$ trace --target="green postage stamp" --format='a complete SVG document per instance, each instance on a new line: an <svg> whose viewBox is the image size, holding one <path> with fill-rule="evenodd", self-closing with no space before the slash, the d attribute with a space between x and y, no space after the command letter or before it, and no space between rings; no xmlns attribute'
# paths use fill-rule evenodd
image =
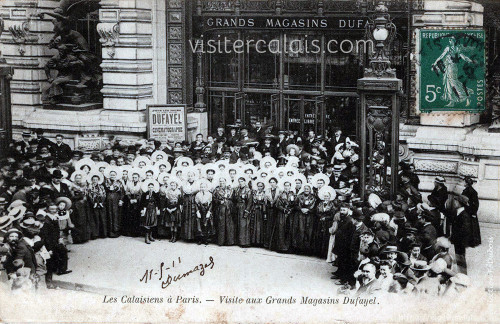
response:
<svg viewBox="0 0 500 324"><path fill-rule="evenodd" d="M419 77L420 86L419 103L420 112L443 111L461 111L480 112L485 109L486 86L485 81L485 30L476 30L464 29L462 30L420 30L419 37L419 54L420 58Z"/></svg>

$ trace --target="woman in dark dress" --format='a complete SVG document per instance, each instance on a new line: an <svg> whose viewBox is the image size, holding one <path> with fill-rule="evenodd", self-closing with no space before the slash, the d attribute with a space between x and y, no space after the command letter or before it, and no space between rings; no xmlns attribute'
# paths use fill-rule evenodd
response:
<svg viewBox="0 0 500 324"><path fill-rule="evenodd" d="M145 240L146 244L150 244L151 242L155 240L152 235L152 230L157 226L159 213L159 185L156 181L152 180L146 180L142 186L143 193L141 197L141 201L140 206L141 212L140 224L145 230Z"/></svg>
<svg viewBox="0 0 500 324"><path fill-rule="evenodd" d="M258 179L254 181L255 187L252 193L252 209L250 215L250 226L251 244L254 246L261 246L264 244L265 236L265 231L266 207L265 179Z"/></svg>
<svg viewBox="0 0 500 324"><path fill-rule="evenodd" d="M317 227L315 231L314 248L314 254L319 257L328 259L328 253L333 247L334 231L336 231L337 222L335 222L334 228L332 228L336 211L336 206L334 200L336 195L334 189L329 186L326 186L319 190L318 195L320 200L317 205L315 217L317 221ZM330 241L332 238L332 246L330 249Z"/></svg>
<svg viewBox="0 0 500 324"><path fill-rule="evenodd" d="M105 188L107 193L106 200L107 219L108 221L108 236L112 238L118 237L120 235L120 231L123 201L124 195L124 188L121 180L117 179L119 172L119 168L109 167L111 168L105 172L109 176L105 181Z"/></svg>
<svg viewBox="0 0 500 324"><path fill-rule="evenodd" d="M219 185L215 189L213 195L215 213L214 217L217 217L217 241L218 245L235 245L235 224L233 210L234 208L232 199L233 195L233 189L229 182L228 176L223 175L218 178Z"/></svg>
<svg viewBox="0 0 500 324"><path fill-rule="evenodd" d="M316 198L313 192L312 184L307 183L303 185L303 191L297 197L296 207L295 209L296 221L294 225L295 232L292 232L291 242L293 247L299 252L304 253L312 253L314 226L313 227L315 215L314 214L316 203Z"/></svg>
<svg viewBox="0 0 500 324"><path fill-rule="evenodd" d="M122 231L125 235L135 237L140 235L140 200L142 192L141 188L140 175L137 170L131 170L131 178L128 182L125 189L125 194L126 208L124 208L123 218L122 225L123 230Z"/></svg>
<svg viewBox="0 0 500 324"><path fill-rule="evenodd" d="M199 192L195 195L196 219L196 228L197 244L208 244L210 239L213 234L213 226L212 203L212 195L209 191L209 182L205 179L199 180Z"/></svg>
<svg viewBox="0 0 500 324"><path fill-rule="evenodd" d="M71 219L75 227L72 230L73 243L83 243L89 241L91 237L91 227L89 211L85 193L86 189L86 186L84 182L84 176L83 171L77 171L72 175L73 185L71 189L72 193L73 208L72 208Z"/></svg>
<svg viewBox="0 0 500 324"><path fill-rule="evenodd" d="M197 182L195 181L197 176L197 170L193 168L189 168L185 173L187 176L187 181L184 182L182 186L183 196L183 215L181 231L181 238L189 241L195 239L196 213L195 196L199 188Z"/></svg>
<svg viewBox="0 0 500 324"><path fill-rule="evenodd" d="M91 220L91 238L94 239L100 237L102 238L107 237L106 207L105 204L106 196L106 192L105 187L101 184L105 181L103 175L99 172L90 172L88 179L90 183L87 189L86 194L89 208L89 212Z"/></svg>
<svg viewBox="0 0 500 324"><path fill-rule="evenodd" d="M170 229L171 233L171 238L170 242L174 243L177 241L181 225L182 217L182 193L180 189L181 183L179 179L175 177L171 177L168 181L168 187L165 193L165 197L166 199L164 209L164 225Z"/></svg>
<svg viewBox="0 0 500 324"><path fill-rule="evenodd" d="M296 195L292 188L292 180L287 177L281 179L281 187L283 190L280 194L277 200L276 205L277 212L274 220L274 224L271 235L271 240L270 245L271 249L280 252L285 252L289 251L290 241L289 224L290 216L296 202Z"/></svg>
<svg viewBox="0 0 500 324"><path fill-rule="evenodd" d="M237 176L238 186L234 192L235 214L236 212L238 235L238 244L242 247L246 247L250 246L251 242L250 237L250 215L252 200L252 194L251 190L248 186L248 182L247 178L245 174L240 174Z"/></svg>
<svg viewBox="0 0 500 324"><path fill-rule="evenodd" d="M269 187L266 191L266 206L267 216L265 222L266 234L264 242L264 247L269 248L276 215L277 211L276 207L276 203L280 194L280 191L278 187L278 182L277 178L273 176L269 176L267 180Z"/></svg>

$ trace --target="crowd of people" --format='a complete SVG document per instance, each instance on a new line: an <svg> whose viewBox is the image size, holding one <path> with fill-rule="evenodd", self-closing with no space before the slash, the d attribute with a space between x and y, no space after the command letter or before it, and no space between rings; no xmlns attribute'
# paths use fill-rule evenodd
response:
<svg viewBox="0 0 500 324"><path fill-rule="evenodd" d="M319 136L310 130L304 138L293 132L281 131L274 134L257 122L252 129L242 127L218 128L217 133L206 138L199 134L193 142L160 142L154 139L139 141L133 145L124 145L118 140L111 141L104 150L86 152L71 149L59 134L54 143L45 137L42 130L23 132L21 141L13 142L8 157L0 161L0 227L3 238L0 254L5 276L13 290L23 287L53 286L53 275L68 274L68 255L73 245L97 239L122 236L143 237L145 244L173 244L179 240L201 244L233 245L264 248L279 252L317 256L332 264L332 278L341 290L354 292L359 295L379 291L439 295L457 293L471 284L466 274L465 249L481 244L477 216L479 201L471 178L465 178L465 191L460 195L450 195L444 178L437 176L433 192L425 200L418 189L420 180L410 161L401 161L399 172L399 190L392 201L387 190L377 190L372 181L366 197L359 197L359 143L343 135L340 129L333 130L331 136ZM377 161L383 164L383 153Z"/></svg>

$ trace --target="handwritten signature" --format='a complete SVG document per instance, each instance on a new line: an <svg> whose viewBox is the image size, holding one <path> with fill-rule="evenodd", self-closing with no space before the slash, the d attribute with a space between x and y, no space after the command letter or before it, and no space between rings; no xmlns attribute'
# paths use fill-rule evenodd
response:
<svg viewBox="0 0 500 324"><path fill-rule="evenodd" d="M201 263L195 266L190 270L183 273L171 274L167 272L172 269L170 268L175 268L176 262L172 260L172 267L167 266L165 262L161 262L159 269L147 269L142 277L139 281L145 283L145 284L152 280L156 278L161 282L162 289L165 289L173 283L179 281L193 273L199 272L199 276L205 276L205 269L213 269L215 264L214 259L210 255L208 263ZM180 257L178 257L178 263L176 264L181 264L182 262Z"/></svg>

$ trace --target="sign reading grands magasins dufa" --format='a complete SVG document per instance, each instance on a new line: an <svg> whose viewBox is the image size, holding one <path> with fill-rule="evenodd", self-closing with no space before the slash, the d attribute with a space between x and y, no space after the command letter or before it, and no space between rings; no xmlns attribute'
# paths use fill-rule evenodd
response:
<svg viewBox="0 0 500 324"><path fill-rule="evenodd" d="M486 86L485 81L485 35L484 30L421 30L419 39L420 49L420 69L419 76L420 82L419 107L421 112L440 111L464 111L479 112L485 109Z"/></svg>
<svg viewBox="0 0 500 324"><path fill-rule="evenodd" d="M182 105L149 105L147 108L148 112L147 127L147 134L148 138L153 138L165 144L169 139L175 142L180 142L186 140L186 107Z"/></svg>

